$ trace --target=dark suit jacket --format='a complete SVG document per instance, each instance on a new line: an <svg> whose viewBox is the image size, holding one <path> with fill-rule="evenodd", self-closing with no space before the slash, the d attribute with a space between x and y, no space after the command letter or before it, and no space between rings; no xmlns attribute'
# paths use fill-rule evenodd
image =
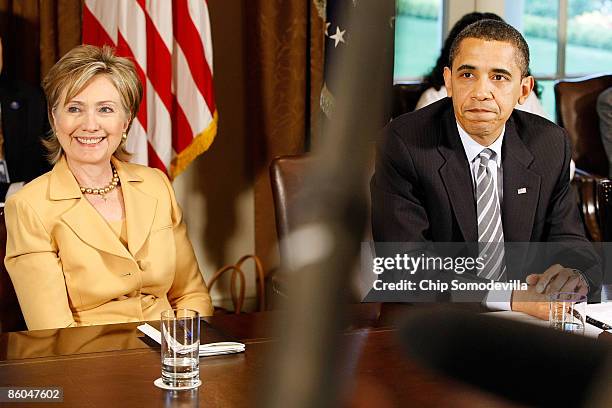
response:
<svg viewBox="0 0 612 408"><path fill-rule="evenodd" d="M451 98L445 99L414 112L403 115L391 122L385 129L378 143L376 170L371 182L373 238L378 242L476 242L478 238L476 207L469 164L458 133ZM565 131L553 123L536 115L515 110L507 122L502 148L503 183L502 218L505 242L560 242L588 246L569 182L570 145ZM597 259L594 252L589 251L589 258ZM527 193L519 194L517 190L525 188ZM580 269L591 265L575 265Z"/></svg>
<svg viewBox="0 0 612 408"><path fill-rule="evenodd" d="M27 182L50 170L51 166L46 159L46 151L40 142L49 130L49 125L47 117L45 98L40 90L21 82L10 79L0 74L0 101L2 113L2 127L4 138L4 150L11 182ZM0 184L0 201L4 201L8 184Z"/></svg>

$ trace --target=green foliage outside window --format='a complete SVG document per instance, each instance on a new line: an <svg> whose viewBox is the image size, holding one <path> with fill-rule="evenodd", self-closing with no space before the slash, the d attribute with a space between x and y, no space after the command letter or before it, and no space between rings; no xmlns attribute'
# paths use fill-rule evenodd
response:
<svg viewBox="0 0 612 408"><path fill-rule="evenodd" d="M396 7L397 14L399 15L416 17L424 19L436 20L439 16L440 2L439 0L397 0Z"/></svg>
<svg viewBox="0 0 612 408"><path fill-rule="evenodd" d="M581 21L575 18L568 21L568 43L590 47L612 50L612 27L607 28L588 20L593 20L584 17ZM523 27L525 35L540 38L556 41L557 37L557 22L556 18L545 17L529 14L524 16Z"/></svg>
<svg viewBox="0 0 612 408"><path fill-rule="evenodd" d="M612 8L612 1L608 0L570 0L568 3L568 14L571 16L576 16L596 10L604 10ZM551 3L556 3L556 0L525 0L525 10L531 15L546 17L557 19L556 5L551 8Z"/></svg>

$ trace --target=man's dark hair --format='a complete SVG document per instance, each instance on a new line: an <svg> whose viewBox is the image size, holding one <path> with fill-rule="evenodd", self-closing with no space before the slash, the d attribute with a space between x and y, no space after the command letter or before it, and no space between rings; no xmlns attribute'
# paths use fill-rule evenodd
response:
<svg viewBox="0 0 612 408"><path fill-rule="evenodd" d="M464 39L471 38L480 39L488 41L498 41L510 43L516 48L516 55L517 61L522 77L529 76L529 47L523 36L512 26L502 21L488 19L484 19L476 22L464 28L454 40L451 47L449 58L449 65L450 69L458 52L460 44Z"/></svg>
<svg viewBox="0 0 612 408"><path fill-rule="evenodd" d="M449 66L449 58L450 50L454 40L463 29L475 22L486 19L491 19L503 21L501 17L493 13L472 12L465 15L459 20L454 25L450 31L444 43L439 56L436 62L436 64L428 75L424 77L423 82L430 87L434 87L437 91L444 86L443 70L445 66Z"/></svg>

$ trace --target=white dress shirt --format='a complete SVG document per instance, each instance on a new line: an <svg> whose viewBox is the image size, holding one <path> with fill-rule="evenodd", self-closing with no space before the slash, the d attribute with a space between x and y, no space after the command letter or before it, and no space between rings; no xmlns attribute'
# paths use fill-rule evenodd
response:
<svg viewBox="0 0 612 408"><path fill-rule="evenodd" d="M503 197L503 175L501 150L506 127L504 127L499 137L489 146L484 146L475 141L461 126L457 121L457 127L466 156L470 165L470 172L472 177L473 195L476 200L476 179L477 173L480 163L480 159L479 154L486 148L491 149L495 154L489 159L488 166L493 177L493 181L497 192L501 210L501 204Z"/></svg>

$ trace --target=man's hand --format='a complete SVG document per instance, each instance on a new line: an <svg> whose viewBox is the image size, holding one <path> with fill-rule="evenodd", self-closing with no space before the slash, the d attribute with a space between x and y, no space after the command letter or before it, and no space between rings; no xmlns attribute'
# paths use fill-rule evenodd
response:
<svg viewBox="0 0 612 408"><path fill-rule="evenodd" d="M521 291L515 290L512 294L511 306L512 310L522 312L534 316L543 320L548 320L549 312L549 295L553 293L564 292L568 292L579 293L585 295L588 293L588 285L582 276L578 271L556 264L548 268L543 274L534 274L527 276L526 282L529 286L528 291Z"/></svg>
<svg viewBox="0 0 612 408"><path fill-rule="evenodd" d="M515 290L512 292L511 305L511 310L525 313L543 320L548 320L549 316L549 301L548 296L537 292L535 286L538 281L537 277L542 275L529 275L525 282L529 285L528 290Z"/></svg>
<svg viewBox="0 0 612 408"><path fill-rule="evenodd" d="M577 270L566 268L556 263L541 274L534 274L527 277L526 282L530 285L534 283L537 293L549 295L553 293L565 292L578 293L582 295L587 295L589 287L585 279Z"/></svg>

